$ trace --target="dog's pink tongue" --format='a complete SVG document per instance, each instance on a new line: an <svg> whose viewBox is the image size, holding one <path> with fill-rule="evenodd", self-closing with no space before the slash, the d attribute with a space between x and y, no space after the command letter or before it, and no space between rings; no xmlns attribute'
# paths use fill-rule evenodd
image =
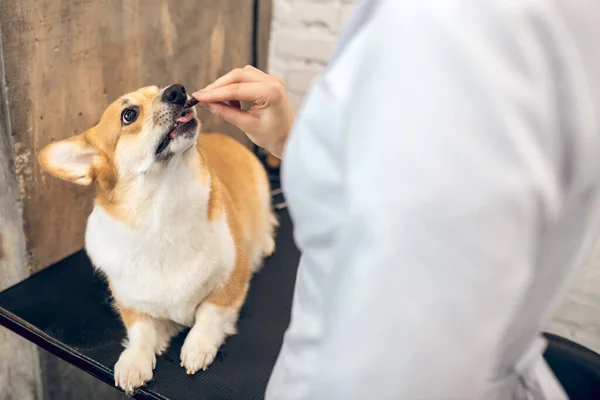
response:
<svg viewBox="0 0 600 400"><path fill-rule="evenodd" d="M193 117L193 113L188 113L183 116L181 116L175 120L177 121L176 122L182 123L186 123L190 121Z"/></svg>

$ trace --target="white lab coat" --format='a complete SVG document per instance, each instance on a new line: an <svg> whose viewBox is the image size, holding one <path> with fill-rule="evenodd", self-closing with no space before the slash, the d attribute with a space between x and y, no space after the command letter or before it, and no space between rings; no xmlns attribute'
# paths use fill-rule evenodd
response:
<svg viewBox="0 0 600 400"><path fill-rule="evenodd" d="M541 356L546 344L539 335L567 287L570 277L595 238L599 226L600 138L598 119L600 88L600 6L596 0L497 0L384 0L363 2L342 39L339 49L322 76L314 83L284 152L283 182L295 228L295 238L303 254L298 274L291 323L267 390L267 399L349 400L353 399L452 400L481 399L563 399L567 397Z"/></svg>

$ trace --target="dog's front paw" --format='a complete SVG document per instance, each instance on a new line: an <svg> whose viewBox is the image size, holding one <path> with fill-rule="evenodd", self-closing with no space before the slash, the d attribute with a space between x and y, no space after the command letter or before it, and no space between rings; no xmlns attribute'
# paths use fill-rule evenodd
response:
<svg viewBox="0 0 600 400"><path fill-rule="evenodd" d="M185 341L181 351L181 366L186 369L187 374L194 374L201 369L205 371L212 362L213 362L218 351L219 345L200 337L192 337L195 335L189 335Z"/></svg>
<svg viewBox="0 0 600 400"><path fill-rule="evenodd" d="M137 389L152 379L154 369L156 362L156 357L151 351L147 351L130 348L123 351L114 367L115 386L121 387L127 394L132 394Z"/></svg>

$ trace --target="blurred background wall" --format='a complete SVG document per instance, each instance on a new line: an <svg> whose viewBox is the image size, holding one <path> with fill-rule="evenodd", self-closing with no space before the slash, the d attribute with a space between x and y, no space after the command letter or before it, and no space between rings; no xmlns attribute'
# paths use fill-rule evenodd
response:
<svg viewBox="0 0 600 400"><path fill-rule="evenodd" d="M561 336L568 338L600 353L600 240L576 275L569 291L561 303L554 317L549 325L548 330Z"/></svg>
<svg viewBox="0 0 600 400"><path fill-rule="evenodd" d="M285 80L294 106L298 108L314 77L322 71L334 49L341 31L357 0L273 0L273 14L269 60L269 71Z"/></svg>
<svg viewBox="0 0 600 400"><path fill-rule="evenodd" d="M292 100L296 108L300 105L312 79L322 70L334 48L337 39L357 0L273 0L273 17L269 69L271 73L278 75L285 79ZM547 329L600 352L600 241L588 260L578 273L571 289Z"/></svg>

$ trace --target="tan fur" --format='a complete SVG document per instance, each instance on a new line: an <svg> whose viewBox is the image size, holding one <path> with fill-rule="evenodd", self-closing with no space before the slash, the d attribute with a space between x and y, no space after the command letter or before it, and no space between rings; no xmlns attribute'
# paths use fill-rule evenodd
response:
<svg viewBox="0 0 600 400"><path fill-rule="evenodd" d="M198 149L212 178L211 193L208 212L209 219L213 220L220 215L220 211L223 206L227 213L229 227L234 239L237 256L235 268L228 282L221 288L210 295L206 300L218 306L228 306L242 303L247 291L250 272L247 256L247 252L260 246L260 242L263 238L260 216L255 210L260 209L260 201L255 183L256 174L262 167L254 155L247 149L231 138L220 134L205 134L200 136L198 143ZM240 175L241 170L246 172Z"/></svg>
<svg viewBox="0 0 600 400"><path fill-rule="evenodd" d="M281 160L270 153L268 153L266 157L266 164L271 168L276 168L280 167L281 161Z"/></svg>
<svg viewBox="0 0 600 400"><path fill-rule="evenodd" d="M206 216L204 224L227 224L227 240L232 241L235 255L232 269L203 299L196 312L196 322L182 350L182 364L189 373L208 366L217 350L202 342L214 322L220 330L213 337L215 347L228 335L234 332L238 312L245 299L252 274L260 264L262 257L270 255L274 248L273 231L276 221L271 212L267 177L262 165L252 152L233 139L219 134L201 134L195 146L183 151L180 157L186 168L196 174L197 186L206 188L207 196L197 201L206 201ZM145 149L155 146L157 137L152 130L164 122L162 91L155 87L147 87L125 96L110 105L97 125L80 135L48 145L40 152L39 161L44 169L59 178L83 185L94 184L96 191L95 206L135 231L152 211L152 200L140 195L139 179L136 160L143 165L148 153ZM128 391L146 382L151 375L148 364L154 355L143 352L145 337L153 337L151 346L158 355L165 349L171 336L177 331L176 324L149 310L142 311L134 307L118 294L119 280L109 284L117 309L126 328L136 342L125 351L115 369L115 382ZM129 125L121 124L121 113L127 107L138 107L138 119ZM142 174L159 173L168 163L158 164ZM102 232L94 231L94 243L102 243ZM223 212L227 218L223 223ZM141 153L137 159L136 151Z"/></svg>
<svg viewBox="0 0 600 400"><path fill-rule="evenodd" d="M122 321L126 328L130 328L140 321L150 319L151 317L145 313L141 313L132 308L124 306L119 305L118 299L116 302L116 307L120 315Z"/></svg>
<svg viewBox="0 0 600 400"><path fill-rule="evenodd" d="M113 305L115 309L119 314L121 320L126 328L131 328L134 324L143 320L151 318L149 315L139 312L132 308L124 306L113 294ZM109 279L106 279L111 295L114 291Z"/></svg>

